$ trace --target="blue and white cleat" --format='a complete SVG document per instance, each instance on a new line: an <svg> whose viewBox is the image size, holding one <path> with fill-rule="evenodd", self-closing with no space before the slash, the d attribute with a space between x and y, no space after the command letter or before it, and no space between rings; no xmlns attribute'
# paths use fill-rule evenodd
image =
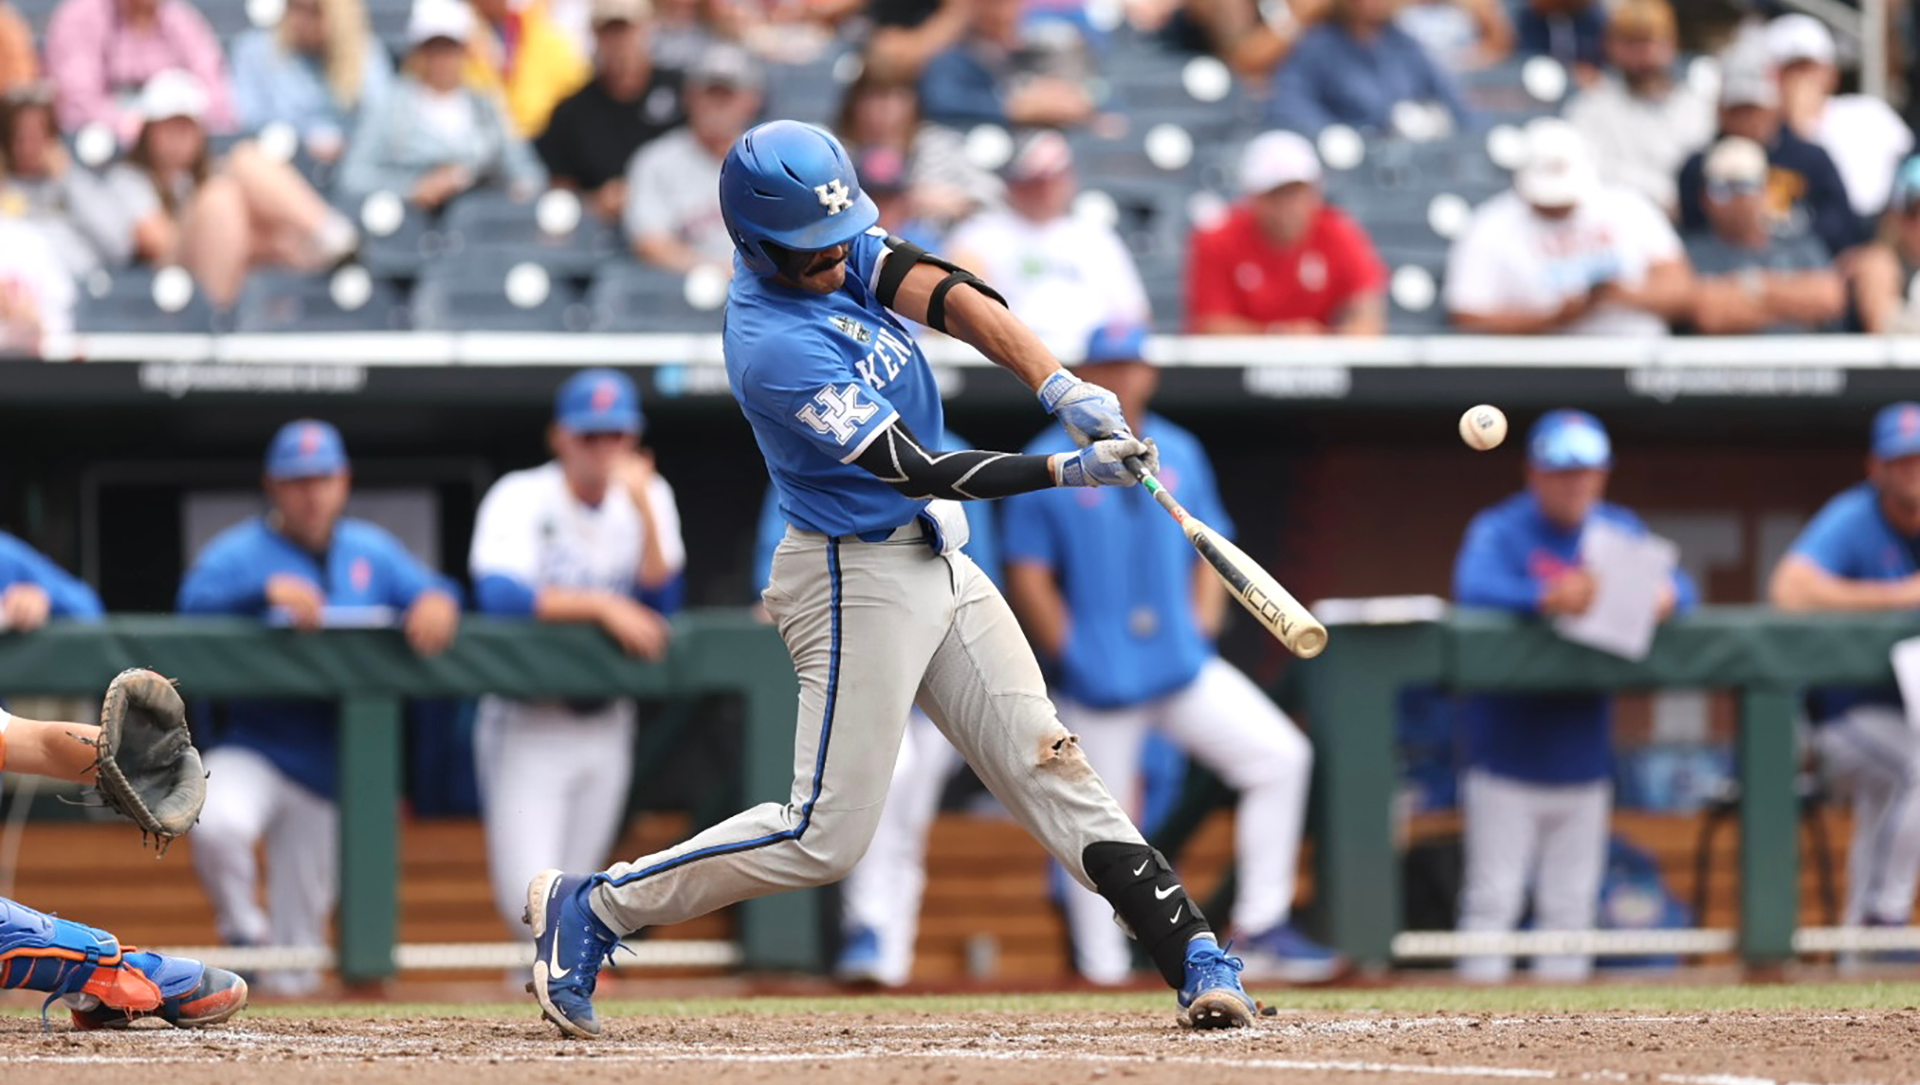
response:
<svg viewBox="0 0 1920 1085"><path fill-rule="evenodd" d="M535 876L528 886L528 908L523 918L533 931L535 955L528 991L535 996L546 1018L568 1035L589 1040L601 1035L603 1030L591 1003L600 967L622 943L593 913L586 898L591 876L570 876L551 868Z"/></svg>
<svg viewBox="0 0 1920 1085"><path fill-rule="evenodd" d="M1347 959L1340 953L1311 940L1290 923L1283 923L1263 932L1234 941L1242 950L1246 977L1251 980L1301 985L1328 983L1345 974L1349 967Z"/></svg>
<svg viewBox="0 0 1920 1085"><path fill-rule="evenodd" d="M1189 943L1185 956L1185 981L1177 997L1188 1025L1197 1029L1250 1027L1258 1010L1255 1000L1243 989L1239 975L1244 966L1240 959L1228 955L1212 938L1198 937Z"/></svg>
<svg viewBox="0 0 1920 1085"><path fill-rule="evenodd" d="M857 926L846 931L841 949L835 963L835 977L843 984L865 986L881 985L881 948L877 931L868 926Z"/></svg>

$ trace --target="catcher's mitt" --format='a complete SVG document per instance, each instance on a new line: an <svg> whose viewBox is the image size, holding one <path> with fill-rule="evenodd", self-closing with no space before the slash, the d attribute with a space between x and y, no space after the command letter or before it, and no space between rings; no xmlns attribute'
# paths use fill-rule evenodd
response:
<svg viewBox="0 0 1920 1085"><path fill-rule="evenodd" d="M102 804L133 821L141 829L143 842L151 835L163 854L173 839L187 832L198 821L206 796L206 774L199 754L192 743L183 703L171 681L150 670L134 668L121 672L108 687L103 704L97 751L95 790Z"/></svg>

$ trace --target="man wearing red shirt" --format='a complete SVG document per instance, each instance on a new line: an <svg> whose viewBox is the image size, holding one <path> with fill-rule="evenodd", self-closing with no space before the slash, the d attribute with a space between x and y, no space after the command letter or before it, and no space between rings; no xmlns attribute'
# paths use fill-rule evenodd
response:
<svg viewBox="0 0 1920 1085"><path fill-rule="evenodd" d="M1187 301L1189 331L1196 334L1380 335L1386 330L1385 269L1364 229L1322 198L1320 164L1311 143L1293 132L1273 131L1252 139L1243 153L1238 177L1244 198L1220 224L1194 233L1188 264Z"/></svg>

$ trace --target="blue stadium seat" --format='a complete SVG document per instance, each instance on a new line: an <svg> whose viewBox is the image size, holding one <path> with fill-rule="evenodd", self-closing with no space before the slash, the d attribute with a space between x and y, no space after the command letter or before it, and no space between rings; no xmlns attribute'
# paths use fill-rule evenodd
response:
<svg viewBox="0 0 1920 1085"><path fill-rule="evenodd" d="M589 316L578 290L559 277L550 279L545 297L526 307L513 304L506 295L506 274L498 269L473 267L453 262L429 265L411 295L413 324L416 329L443 331L569 332L588 330Z"/></svg>
<svg viewBox="0 0 1920 1085"><path fill-rule="evenodd" d="M603 264L586 294L594 331L617 333L663 332L682 333L718 332L723 322L721 309L699 310L687 302L683 275L630 261Z"/></svg>
<svg viewBox="0 0 1920 1085"><path fill-rule="evenodd" d="M586 278L594 268L620 250L618 229L584 212L574 230L558 235L549 234L538 226L534 201L517 201L501 192L482 191L465 194L450 204L439 226L444 242L443 256L465 264L503 269L522 262L538 263L557 276Z"/></svg>
<svg viewBox="0 0 1920 1085"><path fill-rule="evenodd" d="M409 321L403 292L391 281L373 280L371 293L364 303L352 309L343 309L333 297L332 276L303 274L286 271L259 271L250 275L236 306L232 330L243 333L294 332L367 332L405 330Z"/></svg>
<svg viewBox="0 0 1920 1085"><path fill-rule="evenodd" d="M771 63L766 65L767 82L764 96L767 116L831 126L843 95L844 87L834 73L846 50L837 48L828 50L822 57L803 64Z"/></svg>
<svg viewBox="0 0 1920 1085"><path fill-rule="evenodd" d="M215 330L216 315L204 295L196 289L188 303L177 312L164 312L155 302L153 296L154 270L140 267L124 269L112 275L103 292L95 294L94 283L84 282L78 296L74 317L75 330L82 333L154 333L167 332L205 334Z"/></svg>
<svg viewBox="0 0 1920 1085"><path fill-rule="evenodd" d="M377 278L393 278L410 279L418 275L426 264L440 255L446 245L442 231L417 209L409 206L397 229L385 236L377 236L365 228L359 206L349 204L340 209L361 228L362 237L358 260Z"/></svg>

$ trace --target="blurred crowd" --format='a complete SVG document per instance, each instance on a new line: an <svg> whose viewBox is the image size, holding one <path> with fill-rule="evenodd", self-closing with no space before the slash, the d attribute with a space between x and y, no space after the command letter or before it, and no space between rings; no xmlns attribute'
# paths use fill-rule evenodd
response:
<svg viewBox="0 0 1920 1085"><path fill-rule="evenodd" d="M849 146L890 230L934 247L1018 244L1041 257L1068 242L1105 248L1120 292L1073 281L1070 261L1029 259L1003 269L1030 289L1076 297L1078 323L1212 334L1379 334L1389 331L1640 335L1905 330L1920 252L1920 169L1907 123L1884 99L1840 91L1858 44L1804 13L1684 27L1666 0L1271 0L659 0L294 0L252 4L224 42L193 0L62 0L33 19L0 2L0 347L25 353L76 328L76 312L127 269L180 267L227 327L255 270L319 277L350 264L400 216L434 222L478 194L527 208L549 189L573 194L575 215L541 215L545 230L604 229L621 240L578 275L611 281L613 266L724 281L733 264L715 193L720 157L756 119L793 115L830 124ZM630 294L622 330L645 330L654 291ZM1060 340L1062 356L1082 356L1089 342Z"/></svg>

